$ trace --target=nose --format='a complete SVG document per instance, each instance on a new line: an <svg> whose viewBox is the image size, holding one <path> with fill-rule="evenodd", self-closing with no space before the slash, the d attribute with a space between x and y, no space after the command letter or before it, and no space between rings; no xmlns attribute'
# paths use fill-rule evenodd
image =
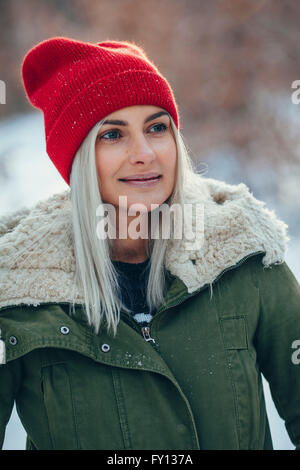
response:
<svg viewBox="0 0 300 470"><path fill-rule="evenodd" d="M128 157L131 164L140 163L148 164L155 159L155 154L151 146L144 135L138 135L133 138L132 144L128 152Z"/></svg>

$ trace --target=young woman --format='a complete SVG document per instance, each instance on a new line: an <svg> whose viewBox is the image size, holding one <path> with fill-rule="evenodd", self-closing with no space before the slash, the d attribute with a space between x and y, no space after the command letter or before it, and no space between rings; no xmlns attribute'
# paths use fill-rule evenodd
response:
<svg viewBox="0 0 300 470"><path fill-rule="evenodd" d="M125 41L107 41L95 44L59 37L42 41L28 52L22 65L22 77L30 103L44 112L47 153L71 189L39 202L31 209L23 209L2 217L0 221L0 329L0 438L1 444L14 403L27 434L27 449L170 449L273 449L265 406L261 373L268 380L276 407L296 448L300 450L300 288L284 259L287 242L286 225L253 196L243 183L235 186L196 174L180 133L178 109L169 84L139 46ZM163 236L163 224L170 215L173 222L168 236ZM180 219L182 227L182 236L175 236L174 223ZM182 212L171 212L177 206Z"/></svg>

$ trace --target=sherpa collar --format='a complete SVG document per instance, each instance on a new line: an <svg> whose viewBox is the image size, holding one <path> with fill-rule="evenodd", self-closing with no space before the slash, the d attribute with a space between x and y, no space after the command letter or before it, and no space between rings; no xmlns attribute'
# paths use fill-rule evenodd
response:
<svg viewBox="0 0 300 470"><path fill-rule="evenodd" d="M274 212L266 209L264 203L254 198L245 184L230 185L218 180L206 178L198 175L192 183L188 185L185 194L186 203L203 204L204 212L204 242L200 248L187 249L190 240L169 240L165 258L166 269L182 280L190 293L213 281L224 269L233 266L246 256L261 250L266 254L261 260L265 266L284 261L288 240L286 224L277 218ZM0 218L0 307L23 304L34 305L44 302L71 302L74 288L75 261L72 237L70 189L38 202L35 206L14 212ZM83 293L76 288L75 299L77 303L83 303ZM191 225L195 234L196 226L194 209ZM196 235L201 238L201 232Z"/></svg>

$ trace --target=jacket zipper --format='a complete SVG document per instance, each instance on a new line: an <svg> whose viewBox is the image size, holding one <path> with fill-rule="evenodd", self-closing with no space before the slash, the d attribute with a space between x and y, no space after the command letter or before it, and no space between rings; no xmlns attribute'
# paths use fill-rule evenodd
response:
<svg viewBox="0 0 300 470"><path fill-rule="evenodd" d="M148 327L138 327L136 323L129 318L128 319L135 330L139 332L141 331L142 335L147 342L152 341L156 344L155 340L150 336L151 326L152 321L158 316L156 315L149 323ZM238 267L242 264L249 258L256 255L265 253L263 251L259 251L250 254L241 259L238 263L223 270L215 279L212 284L216 282L222 277L224 273L230 270ZM193 293L186 296L179 301L166 307L159 312L159 315L165 311L169 309L179 305L184 302L188 298L190 298L197 294L204 289L208 288L208 284L205 284Z"/></svg>
<svg viewBox="0 0 300 470"><path fill-rule="evenodd" d="M153 341L153 343L156 343L154 339L152 337L151 339L150 332L150 328L149 326L147 327L142 327L141 329L143 336L146 342L147 341Z"/></svg>

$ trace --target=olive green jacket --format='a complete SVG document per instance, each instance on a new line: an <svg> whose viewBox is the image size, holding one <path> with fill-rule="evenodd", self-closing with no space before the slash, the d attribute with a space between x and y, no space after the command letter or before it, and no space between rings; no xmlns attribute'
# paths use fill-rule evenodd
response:
<svg viewBox="0 0 300 470"><path fill-rule="evenodd" d="M284 260L287 238L285 225L252 196L244 185L232 186L213 180L201 179L199 186L204 207L204 239L201 247L187 250L186 240L170 243L166 255L168 291L165 300L152 319L149 331L142 331L132 318L122 311L116 338L107 333L105 322L97 335L89 326L83 313L80 290L75 314L69 314L70 292L74 275L74 257L71 238L67 236L70 227L68 193L56 195L31 209L17 212L0 220L0 269L2 274L0 288L0 326L1 330L0 365L0 444L15 401L19 416L26 431L28 449L150 449L154 450L227 449L273 449L265 406L261 372L269 383L275 405L296 448L300 449L300 287Z"/></svg>

